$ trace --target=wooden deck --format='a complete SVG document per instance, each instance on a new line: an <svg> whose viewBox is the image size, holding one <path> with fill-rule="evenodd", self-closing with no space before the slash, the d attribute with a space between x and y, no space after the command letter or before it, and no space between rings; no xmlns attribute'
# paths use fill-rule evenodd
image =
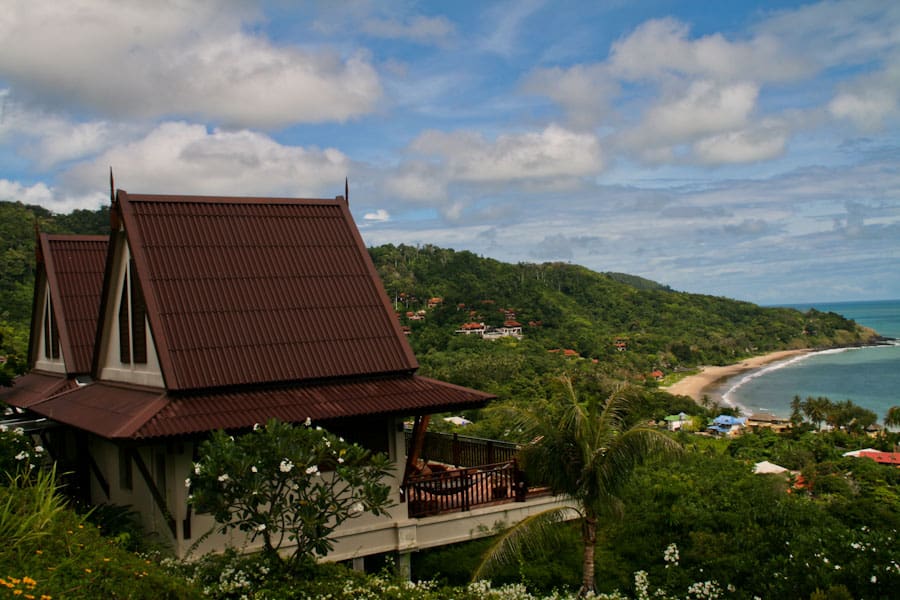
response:
<svg viewBox="0 0 900 600"><path fill-rule="evenodd" d="M415 518L460 511L466 511L472 508L525 500L527 491L524 480L514 459L506 462L483 466L441 470L411 476L407 482L406 494L409 517Z"/></svg>

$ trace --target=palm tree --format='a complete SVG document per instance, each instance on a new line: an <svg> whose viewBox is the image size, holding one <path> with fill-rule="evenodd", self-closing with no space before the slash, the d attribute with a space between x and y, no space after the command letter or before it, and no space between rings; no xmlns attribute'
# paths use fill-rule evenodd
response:
<svg viewBox="0 0 900 600"><path fill-rule="evenodd" d="M833 404L827 397L820 397L815 398L811 397L807 397L803 404L803 410L809 420L816 424L816 429L821 431L821 423L827 419L829 413L832 412Z"/></svg>
<svg viewBox="0 0 900 600"><path fill-rule="evenodd" d="M622 505L618 495L634 469L649 457L674 455L682 449L677 442L659 431L639 425L628 426L632 401L619 389L603 401L593 397L584 403L578 400L570 379L562 378L568 396L557 410L529 416L529 428L539 441L524 450L521 457L529 477L550 487L553 493L567 497L573 502L572 506L549 510L525 519L499 537L486 553L472 579L480 579L498 565L518 556L523 548L540 548L543 542L552 537L553 525L574 516L582 518L583 574L580 595L595 591L595 551L597 528L600 517L621 514Z"/></svg>
<svg viewBox="0 0 900 600"><path fill-rule="evenodd" d="M791 416L790 418L792 427L799 428L803 422L803 415L802 411L803 403L799 395L795 395L791 402Z"/></svg>
<svg viewBox="0 0 900 600"><path fill-rule="evenodd" d="M893 406L889 408L884 418L884 423L885 427L900 427L900 406Z"/></svg>

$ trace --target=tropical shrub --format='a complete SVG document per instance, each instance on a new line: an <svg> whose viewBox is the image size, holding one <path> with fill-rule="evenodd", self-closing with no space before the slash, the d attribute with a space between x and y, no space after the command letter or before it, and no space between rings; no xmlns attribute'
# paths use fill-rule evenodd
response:
<svg viewBox="0 0 900 600"><path fill-rule="evenodd" d="M0 423L0 474L4 473L14 478L20 475L26 476L33 471L45 460L45 449L39 445L35 445L31 437L20 427L10 427ZM0 481L0 485L5 485L7 481Z"/></svg>
<svg viewBox="0 0 900 600"><path fill-rule="evenodd" d="M251 542L261 538L266 557L279 560L279 549L294 546L287 560L295 564L326 554L333 547L329 536L343 522L367 512L381 516L390 505L390 487L381 482L390 472L387 456L372 453L318 427L312 427L309 420L301 427L271 419L265 426L256 426L253 431L235 438L222 431L216 432L200 446L200 461L194 465L194 474L185 483L191 490L190 502L200 511L211 513L222 532L237 529L247 533Z"/></svg>

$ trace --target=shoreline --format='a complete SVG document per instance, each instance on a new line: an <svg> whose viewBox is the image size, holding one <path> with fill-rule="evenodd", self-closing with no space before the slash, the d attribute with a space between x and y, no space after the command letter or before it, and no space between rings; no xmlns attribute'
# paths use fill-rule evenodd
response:
<svg viewBox="0 0 900 600"><path fill-rule="evenodd" d="M701 366L699 373L685 377L671 386L661 387L662 390L675 395L683 395L692 398L695 402L700 403L704 395L709 395L712 400L721 401L721 398L713 398L709 393L726 380L741 374L758 369L769 364L786 360L800 355L814 353L816 349L807 348L803 349L777 351L762 355L752 357L731 365L721 366Z"/></svg>

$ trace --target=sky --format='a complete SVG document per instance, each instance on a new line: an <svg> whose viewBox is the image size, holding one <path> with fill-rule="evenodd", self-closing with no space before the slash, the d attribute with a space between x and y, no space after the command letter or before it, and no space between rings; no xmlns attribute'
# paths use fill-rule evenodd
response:
<svg viewBox="0 0 900 600"><path fill-rule="evenodd" d="M109 203L109 167L118 187L129 192L308 197L341 196L348 177L350 208L367 244L434 244L514 263L560 261L646 277L678 290L766 303L900 299L900 2L863 0L814 2L548 1L191 1L6 0L0 16L0 199L40 205L59 213Z"/></svg>

